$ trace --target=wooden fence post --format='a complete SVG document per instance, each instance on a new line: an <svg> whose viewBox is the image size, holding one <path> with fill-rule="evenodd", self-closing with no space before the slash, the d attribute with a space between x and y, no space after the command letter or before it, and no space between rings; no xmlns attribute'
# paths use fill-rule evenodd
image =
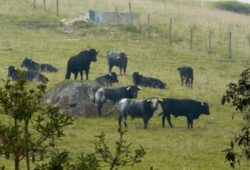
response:
<svg viewBox="0 0 250 170"><path fill-rule="evenodd" d="M59 0L56 0L56 15L59 16Z"/></svg>
<svg viewBox="0 0 250 170"><path fill-rule="evenodd" d="M191 27L190 32L190 50L194 49L193 48L193 27Z"/></svg>
<svg viewBox="0 0 250 170"><path fill-rule="evenodd" d="M148 37L150 37L150 14L148 14Z"/></svg>
<svg viewBox="0 0 250 170"><path fill-rule="evenodd" d="M211 54L212 52L212 44L211 40L212 36L212 32L210 29L208 37L208 53Z"/></svg>
<svg viewBox="0 0 250 170"><path fill-rule="evenodd" d="M34 0L33 2L33 6L35 10L36 8L36 0Z"/></svg>
<svg viewBox="0 0 250 170"><path fill-rule="evenodd" d="M132 10L132 6L130 2L129 3L129 7L130 15L130 20L132 26L133 24L133 19Z"/></svg>
<svg viewBox="0 0 250 170"><path fill-rule="evenodd" d="M43 0L43 8L45 12L46 10L46 0Z"/></svg>
<svg viewBox="0 0 250 170"><path fill-rule="evenodd" d="M232 57L232 34L230 30L229 29L228 36L228 56L230 60Z"/></svg>
<svg viewBox="0 0 250 170"><path fill-rule="evenodd" d="M169 42L171 45L172 41L172 16L169 21Z"/></svg>
<svg viewBox="0 0 250 170"><path fill-rule="evenodd" d="M117 25L119 24L119 16L118 7L117 6L115 7L116 13Z"/></svg>

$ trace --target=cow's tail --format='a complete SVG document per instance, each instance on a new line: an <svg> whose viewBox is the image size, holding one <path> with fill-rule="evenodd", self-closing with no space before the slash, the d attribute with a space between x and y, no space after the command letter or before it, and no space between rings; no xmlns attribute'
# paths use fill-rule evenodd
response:
<svg viewBox="0 0 250 170"><path fill-rule="evenodd" d="M163 112L162 112L157 115L159 116L163 115Z"/></svg>
<svg viewBox="0 0 250 170"><path fill-rule="evenodd" d="M70 79L70 73L71 75L70 66L70 62L68 60L67 67L67 72L65 78L66 79Z"/></svg>

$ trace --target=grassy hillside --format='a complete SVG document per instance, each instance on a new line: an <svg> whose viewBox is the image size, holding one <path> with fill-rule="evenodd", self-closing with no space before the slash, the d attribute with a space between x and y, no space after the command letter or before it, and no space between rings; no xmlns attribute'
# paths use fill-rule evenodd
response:
<svg viewBox="0 0 250 170"><path fill-rule="evenodd" d="M230 140L239 129L243 123L240 116L236 116L234 120L230 117L234 111L228 106L220 106L220 99L225 90L227 82L236 81L242 70L250 66L250 50L247 38L249 34L248 16L241 15L212 9L209 4L196 2L186 3L171 1L136 0L132 1L133 11L141 13L141 24L136 28L122 26L80 25L73 34L63 34L59 19L76 16L81 12L88 9L113 10L116 4L120 11L127 11L128 1L120 1L110 0L105 2L98 0L61 0L60 17L55 17L52 1L48 2L47 11L43 13L40 0L37 9L33 9L33 0L9 0L0 2L0 78L6 78L7 73L5 68L10 65L20 66L22 59L26 56L32 57L35 61L53 64L61 71L57 73L47 73L49 80L49 89L64 80L66 65L68 58L82 50L95 47L100 53L97 62L91 65L90 76L90 81L108 71L105 55L107 51L114 50L125 51L129 56L128 72L139 71L148 76L158 77L168 84L168 90L161 90L145 88L141 91L138 98L142 99L154 96L160 97L189 98L209 102L211 115L207 116L201 116L199 120L194 122L194 129L190 130L186 128L186 120L182 118L172 118L174 128L161 128L161 118L156 115L162 111L160 107L150 121L148 129L144 131L141 120L128 120L129 131L126 137L131 143L144 146L147 152L143 163L132 168L128 167L123 169L148 169L152 166L158 169L193 169L197 170L204 169L227 169L228 165L224 163L224 154L220 151L226 148ZM111 145L117 137L116 130L118 126L116 112L113 116L102 118L78 118L73 126L67 128L64 140L58 143L61 148L70 150L76 157L79 153L92 151L93 147L94 137L104 131ZM181 86L178 73L176 68L183 65L192 66L194 70L194 89L189 89ZM227 56L227 29L232 30L233 40L233 59L229 60ZM173 34L174 42L170 45L167 38L168 24L169 17L173 17L174 21ZM212 30L214 34L213 39L213 54L207 54L207 40L208 30ZM152 23L152 30L151 39L146 36L146 14L151 13ZM189 28L196 25L194 36L194 51L189 51ZM116 86L132 84L131 75L119 76L120 81ZM4 162L8 169L12 169L12 162L0 158L0 162ZM242 162L241 169L247 169L247 165ZM81 36L83 32L86 36ZM4 121L1 116L0 121Z"/></svg>

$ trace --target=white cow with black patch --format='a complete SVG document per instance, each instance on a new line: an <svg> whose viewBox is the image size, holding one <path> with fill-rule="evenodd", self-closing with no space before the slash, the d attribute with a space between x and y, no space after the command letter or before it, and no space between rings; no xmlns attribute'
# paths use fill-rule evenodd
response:
<svg viewBox="0 0 250 170"><path fill-rule="evenodd" d="M120 100L118 104L118 109L120 113L119 116L119 126L121 129L121 122L123 121L125 128L127 128L127 124L126 122L128 114L132 119L137 118L143 118L144 126L144 128L147 128L148 121L153 115L158 106L158 99L156 98L150 98L145 100L141 100L129 99L125 98L121 100Z"/></svg>

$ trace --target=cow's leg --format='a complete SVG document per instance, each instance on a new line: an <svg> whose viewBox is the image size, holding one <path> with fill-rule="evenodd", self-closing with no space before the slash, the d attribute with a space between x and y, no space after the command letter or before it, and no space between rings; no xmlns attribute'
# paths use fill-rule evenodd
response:
<svg viewBox="0 0 250 170"><path fill-rule="evenodd" d="M109 65L109 74L112 70L113 65Z"/></svg>
<svg viewBox="0 0 250 170"><path fill-rule="evenodd" d="M188 126L186 127L190 128L193 128L193 120L191 118L187 117L187 122Z"/></svg>
<svg viewBox="0 0 250 170"><path fill-rule="evenodd" d="M163 112L162 121L162 127L165 128L165 122L166 116Z"/></svg>
<svg viewBox="0 0 250 170"><path fill-rule="evenodd" d="M77 80L78 72L74 73L74 77L76 81Z"/></svg>
<svg viewBox="0 0 250 170"><path fill-rule="evenodd" d="M126 124L127 118L127 114L124 114L124 119L123 117L124 121L123 119L124 123L124 127L127 128L127 122Z"/></svg>
<svg viewBox="0 0 250 170"><path fill-rule="evenodd" d="M121 128L121 122L123 118L123 116L124 115L120 114L118 120L119 124L119 128Z"/></svg>
<svg viewBox="0 0 250 170"><path fill-rule="evenodd" d="M167 120L171 128L173 127L172 122L171 124L171 119L170 114L171 113L167 114Z"/></svg>
<svg viewBox="0 0 250 170"><path fill-rule="evenodd" d="M181 85L183 86L184 77L182 75L181 78Z"/></svg>
<svg viewBox="0 0 250 170"><path fill-rule="evenodd" d="M143 118L144 125L144 129L148 128L147 127L148 121L149 119L146 117Z"/></svg>
<svg viewBox="0 0 250 170"><path fill-rule="evenodd" d="M122 69L123 68L119 67L120 73L121 76L122 74Z"/></svg>
<svg viewBox="0 0 250 170"><path fill-rule="evenodd" d="M89 70L90 69L86 69L85 74L86 72L86 80L88 80Z"/></svg>
<svg viewBox="0 0 250 170"><path fill-rule="evenodd" d="M101 116L101 112L104 102L105 101L98 101L97 104L97 111L100 118Z"/></svg>
<svg viewBox="0 0 250 170"><path fill-rule="evenodd" d="M126 67L123 68L124 76L126 73Z"/></svg>
<svg viewBox="0 0 250 170"><path fill-rule="evenodd" d="M80 71L81 80L83 80L83 71Z"/></svg>

